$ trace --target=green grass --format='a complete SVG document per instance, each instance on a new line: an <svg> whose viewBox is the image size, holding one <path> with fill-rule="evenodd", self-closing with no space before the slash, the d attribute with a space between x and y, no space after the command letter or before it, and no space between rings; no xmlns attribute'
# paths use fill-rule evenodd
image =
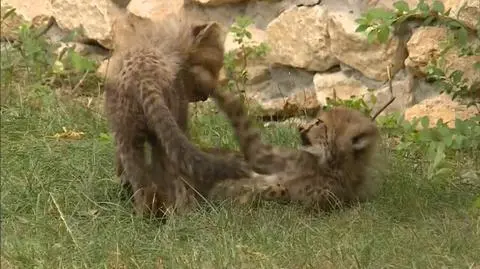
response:
<svg viewBox="0 0 480 269"><path fill-rule="evenodd" d="M75 103L67 98L58 99L49 88L18 82L8 84L2 81L1 137L1 245L2 268L260 268L478 268L480 264L480 212L472 206L480 191L479 187L460 183L456 175L466 170L480 167L476 156L464 156L468 161L451 160L454 168L448 178L437 178L433 181L427 181L422 156L413 158L388 151L389 166L383 176L385 181L376 199L353 208L335 212L329 215L308 215L299 208L271 203L258 208L220 206L212 208L206 206L184 216L174 216L164 225L152 220L138 218L132 214L131 204L127 201L114 175L113 144L105 135L109 133L105 119L100 115ZM197 114L192 120L192 134L196 142L213 146L236 147L229 125L220 113ZM265 138L273 143L294 146L297 142L294 128L269 127L264 129ZM80 140L58 140L50 136L62 131L62 127L84 132L86 136Z"/></svg>

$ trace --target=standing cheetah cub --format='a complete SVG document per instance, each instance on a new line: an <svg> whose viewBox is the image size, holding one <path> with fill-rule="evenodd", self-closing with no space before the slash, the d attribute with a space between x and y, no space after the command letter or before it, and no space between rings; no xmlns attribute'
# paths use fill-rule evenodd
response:
<svg viewBox="0 0 480 269"><path fill-rule="evenodd" d="M184 186L179 177L183 178L201 193L207 192L216 181L247 177L249 173L240 162L228 160L203 152L190 141L187 136L188 110L188 103L206 99L217 83L220 70L223 65L225 35L218 22L196 23L183 16L171 15L158 22L128 14L119 18L117 26L124 28L116 32L114 49L110 62L105 84L105 106L107 118L115 135L117 168L117 175L124 174L125 183L132 187L136 212L141 215L145 211L161 216L165 208L176 202ZM148 167L144 152L145 143L151 144L151 158L154 166Z"/></svg>
<svg viewBox="0 0 480 269"><path fill-rule="evenodd" d="M330 210L334 208L367 198L368 194L366 189L372 179L368 173L377 144L380 138L379 131L375 123L358 111L346 108L335 108L330 111L321 113L317 118L306 125L299 128L302 145L299 149L277 147L262 142L259 130L254 128L245 111L242 101L236 96L229 93L216 91L211 95L230 120L233 127L246 161L257 174L245 179L232 181L225 181L217 183L210 193L211 199L227 199L232 198L241 203L257 198L269 200L296 202L303 204L308 208L318 210Z"/></svg>

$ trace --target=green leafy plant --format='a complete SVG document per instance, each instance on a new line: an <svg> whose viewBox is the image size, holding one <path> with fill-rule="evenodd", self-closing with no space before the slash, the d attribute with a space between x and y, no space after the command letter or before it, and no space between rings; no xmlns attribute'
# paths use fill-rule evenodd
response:
<svg viewBox="0 0 480 269"><path fill-rule="evenodd" d="M256 115L257 110L261 110L258 106L258 104L250 104L245 95L249 76L247 68L248 64L254 61L266 56L269 51L269 48L267 44L263 42L259 43L259 44L252 42L252 33L247 29L253 22L248 16L238 16L230 27L229 32L233 37L233 41L238 44L238 48L226 52L224 56L224 65L223 67L226 81L223 90L231 91L235 91L236 94L240 94L248 108L247 112ZM198 113L192 113L191 119L194 121L198 120L198 115L202 114L201 107L196 104L193 104L194 108ZM224 84L222 80L220 84Z"/></svg>
<svg viewBox="0 0 480 269"><path fill-rule="evenodd" d="M269 48L266 43L252 44L251 40L253 35L247 29L253 22L249 17L243 16L236 17L236 19L234 24L230 27L230 31L233 35L234 42L240 45L238 49L227 52L225 56L224 67L227 80L227 86L229 90L234 90L244 95L248 79L249 79L247 70L248 62L265 56L269 52Z"/></svg>
<svg viewBox="0 0 480 269"><path fill-rule="evenodd" d="M435 85L439 88L441 93L445 92L451 96L453 100L459 98L463 100L467 100L467 107L474 106L480 113L480 81L475 81L470 84L468 79L464 78L464 72L460 70L455 70L447 75L445 69L440 67L434 63L430 63L427 68L427 79L433 81ZM480 68L475 66L479 71L480 73Z"/></svg>
<svg viewBox="0 0 480 269"><path fill-rule="evenodd" d="M356 21L359 25L355 31L366 33L368 42L372 43L376 42L383 43L387 42L391 34L395 34L410 21L416 21L426 26L445 26L449 34L438 59L432 59L427 68L427 79L439 88L440 92L445 92L451 95L452 99L460 98L468 101L468 106L475 106L480 110L480 81L468 81L461 70L446 70L444 57L449 50L455 49L460 57L471 55L480 55L480 47L478 42L469 42L469 38L473 35L480 39L480 17L475 30L470 29L462 22L449 16L451 10L446 10L442 2L437 0L428 5L424 0L420 0L415 8L411 8L406 1L395 1L393 10L374 8L367 11ZM456 119L454 128L450 128L440 120L434 128L429 127L429 117L423 117L409 122L398 116L396 121L392 119L382 122L390 127L395 125L400 126L399 143L397 147L399 151L427 152L426 156L429 162L427 177L431 179L449 171L445 161L447 152L457 150L478 151L480 138L480 120L479 116L466 120ZM480 71L480 62L476 62L473 67ZM422 127L419 131L417 127L419 123Z"/></svg>
<svg viewBox="0 0 480 269"><path fill-rule="evenodd" d="M94 75L97 68L97 63L90 59L81 55L75 51L73 47L66 47L60 51L60 44L49 42L44 35L45 29L36 29L27 24L22 24L18 30L18 39L11 43L9 48L5 48L2 52L1 70L2 80L2 87L8 87L8 85L13 78L22 77L18 74L24 73L29 75L22 76L31 81L30 85L41 85L53 88L60 88L74 90L82 87L87 88L93 84L87 84L87 82L97 84L100 80ZM60 41L67 42L73 41L79 30L74 30ZM6 12L2 19L2 23L10 16L14 14L14 9Z"/></svg>
<svg viewBox="0 0 480 269"><path fill-rule="evenodd" d="M464 76L463 72L459 70L454 70L450 73L444 68L444 55L450 50L454 48L458 50L458 56L480 55L480 42L469 42L469 37L475 35L478 40L480 37L480 17L478 20L476 30L469 29L463 22L449 16L451 10L445 10L444 4L440 1L436 0L430 5L423 0L419 1L415 8L410 8L407 2L402 0L394 3L395 10L389 10L378 8L374 8L369 10L355 21L359 24L355 31L359 32L363 32L367 35L367 39L369 43L378 42L383 43L387 42L392 32L395 34L397 30L405 26L410 21L420 21L423 25L434 26L443 26L448 29L449 37L445 43L438 60L434 58L427 68L427 78L435 83L441 92L445 92L452 95L452 99L461 98L469 100L467 106L477 106L480 112L480 81L468 81ZM473 67L480 71L480 62L476 62Z"/></svg>
<svg viewBox="0 0 480 269"><path fill-rule="evenodd" d="M366 32L369 42L373 42L376 40L382 43L387 41L392 31L399 28L404 23L412 20L421 21L423 25L436 26L447 26L453 32L458 45L462 46L467 45L468 37L468 27L460 21L453 18L449 17L450 10L445 10L444 4L440 1L436 0L430 5L423 0L420 0L415 8L410 8L407 2L401 0L394 3L395 10L389 10L381 8L371 8L355 21L360 25L356 28L356 32Z"/></svg>
<svg viewBox="0 0 480 269"><path fill-rule="evenodd" d="M342 106L358 110L364 114L368 116L371 116L372 111L372 107L365 101L365 94L363 95L358 97L354 95L350 96L350 98L348 99L341 99L335 96L334 98L326 98L326 103L323 107L322 109L326 111L327 111L333 108L333 107ZM375 95L371 94L370 95L370 101L371 105L375 105L376 101Z"/></svg>
<svg viewBox="0 0 480 269"><path fill-rule="evenodd" d="M395 148L398 152L407 152L410 154L421 154L425 152L428 162L427 178L434 179L435 177L450 171L447 162L447 154L452 154L459 151L474 153L480 151L480 116L476 116L466 120L456 119L454 128L449 128L447 124L440 120L436 122L435 126L431 127L429 118L425 116L408 121L402 116L397 114L393 114L388 116L382 117L378 120L379 125L385 128L396 130L396 132L390 132L398 139L398 143Z"/></svg>

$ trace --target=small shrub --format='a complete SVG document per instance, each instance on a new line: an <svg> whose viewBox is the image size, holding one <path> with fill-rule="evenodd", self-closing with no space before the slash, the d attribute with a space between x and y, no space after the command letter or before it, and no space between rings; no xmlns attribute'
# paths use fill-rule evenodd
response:
<svg viewBox="0 0 480 269"><path fill-rule="evenodd" d="M427 79L433 82L441 92L445 92L451 95L452 99L460 98L468 101L468 106L476 106L480 113L480 81L470 81L463 77L463 72L459 70L446 70L443 65L446 52L453 48L458 50L459 57L470 55L480 55L480 47L478 43L468 41L471 31L459 20L449 17L450 10L446 10L442 2L437 0L430 5L423 0L420 0L415 8L410 8L406 1L395 1L393 11L377 8L370 9L357 20L358 26L356 31L365 33L369 43L377 42L385 43L390 35L410 21L420 21L423 25L444 26L449 30L449 37L443 47L440 57L430 62L427 71ZM400 142L397 147L398 151L425 152L429 162L428 175L429 180L449 170L445 163L447 151L461 150L473 152L478 152L480 137L480 116L465 120L456 119L454 128L448 128L446 124L441 121L437 122L435 127L429 128L429 120L427 116L408 122L401 117L385 119L381 122L389 128L396 124L400 129L399 133ZM474 34L480 39L480 17ZM480 62L476 62L473 67L480 71ZM418 123L422 125L423 129L417 130Z"/></svg>
<svg viewBox="0 0 480 269"><path fill-rule="evenodd" d="M100 81L95 74L97 67L97 62L80 55L72 48L67 48L58 53L60 46L58 43L52 44L41 34L39 29L32 28L30 25L24 24L18 28L18 40L14 41L10 46L2 49L1 65L2 89L9 89L12 82L21 82L28 85L35 85L54 89L59 88L74 90L81 88L84 89L97 86ZM78 30L74 30L61 41L66 42L72 41L78 33ZM6 17L14 14L14 9L7 11L2 20L4 21Z"/></svg>
<svg viewBox="0 0 480 269"><path fill-rule="evenodd" d="M458 55L462 57L470 55L480 55L480 42L469 42L469 38L471 30L463 23L456 19L449 17L450 10L446 10L442 2L437 0L430 5L423 0L420 0L415 8L410 8L407 2L403 1L395 1L394 6L395 10L393 11L377 8L370 9L366 12L356 21L359 25L355 31L366 33L368 42L376 42L385 43L388 39L391 33L400 28L405 27L406 23L413 20L422 22L423 25L434 26L443 26L448 29L449 36L446 42L443 46L439 59L433 59L429 64L427 70L427 79L434 82L440 91L451 95L452 99L461 98L469 100L467 106L476 106L480 113L480 81L469 81L460 70L446 70L444 63L444 55L450 50L454 48L458 50ZM476 38L480 40L480 18L478 18L477 29L473 31ZM480 72L480 62L475 62L473 67Z"/></svg>
<svg viewBox="0 0 480 269"><path fill-rule="evenodd" d="M358 110L364 114L371 117L372 109L369 105L365 100L365 95L360 96L358 97L354 95L353 95L348 99L341 99L337 97L333 98L327 98L326 103L323 107L322 109L326 111L327 111L334 107L338 106L342 106ZM376 100L375 95L371 94L370 94L370 101L373 106L376 102Z"/></svg>
<svg viewBox="0 0 480 269"><path fill-rule="evenodd" d="M227 79L227 88L230 90L234 90L240 94L245 94L248 77L247 67L249 61L263 57L265 57L269 50L269 48L266 43L261 43L257 45L251 44L252 35L246 28L254 22L249 17L241 16L236 18L235 23L230 28L230 32L233 34L235 43L239 45L238 49L227 52L225 56L224 66Z"/></svg>
<svg viewBox="0 0 480 269"><path fill-rule="evenodd" d="M456 119L454 128L450 128L442 120L438 120L434 127L430 127L429 118L426 116L408 121L397 114L393 114L388 116L382 117L378 120L379 125L386 129L393 130L391 132L398 140L395 150L415 155L423 155L426 151L425 155L428 161L428 168L427 175L428 179L432 179L442 174L450 171L446 161L447 153L464 152L470 153L474 155L480 152L480 115L466 120Z"/></svg>

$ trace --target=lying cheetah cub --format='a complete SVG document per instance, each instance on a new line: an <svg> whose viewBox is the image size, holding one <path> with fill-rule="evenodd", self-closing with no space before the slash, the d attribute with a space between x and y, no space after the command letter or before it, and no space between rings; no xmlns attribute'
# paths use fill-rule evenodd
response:
<svg viewBox="0 0 480 269"><path fill-rule="evenodd" d="M365 189L371 179L368 174L368 169L372 163L372 158L380 138L378 128L372 120L355 110L344 108L335 108L327 112L321 112L317 118L305 126L299 128L302 145L299 149L276 147L262 142L259 130L254 128L244 108L242 101L236 96L225 92L215 91L212 96L221 109L228 116L235 131L242 152L246 161L256 173L249 178L222 182L216 184L209 194L211 199L233 199L240 203L244 203L256 198L281 201L298 202L310 209L323 210L328 210L357 201L364 200L368 195Z"/></svg>

